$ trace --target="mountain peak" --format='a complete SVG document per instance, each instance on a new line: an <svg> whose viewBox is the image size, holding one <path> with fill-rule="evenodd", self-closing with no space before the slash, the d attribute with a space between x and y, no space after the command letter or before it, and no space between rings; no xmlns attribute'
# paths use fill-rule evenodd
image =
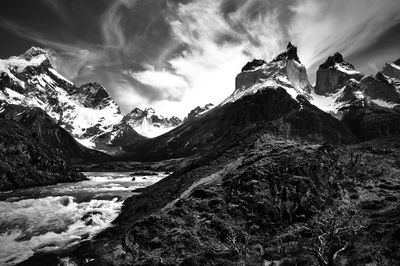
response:
<svg viewBox="0 0 400 266"><path fill-rule="evenodd" d="M274 59L273 58L272 62L283 61L292 60L296 61L300 63L300 60L297 53L297 47L290 42L289 42L287 46L287 50L280 54Z"/></svg>
<svg viewBox="0 0 400 266"><path fill-rule="evenodd" d="M322 64L320 66L321 68L328 69L332 67L334 67L339 64L339 65L343 65L349 68L354 70L355 69L353 65L345 61L343 56L341 53L337 52L335 54L328 57L326 61Z"/></svg>
<svg viewBox="0 0 400 266"><path fill-rule="evenodd" d="M48 60L50 57L50 55L48 51L42 48L33 46L34 47L29 48L25 53L21 55L21 59L22 58L28 61L32 60L32 58L36 57L39 55L44 55Z"/></svg>

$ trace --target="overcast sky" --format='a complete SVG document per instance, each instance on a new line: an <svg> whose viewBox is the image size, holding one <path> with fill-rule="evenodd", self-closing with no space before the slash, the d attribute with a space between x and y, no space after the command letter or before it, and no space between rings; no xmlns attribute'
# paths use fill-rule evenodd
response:
<svg viewBox="0 0 400 266"><path fill-rule="evenodd" d="M196 106L220 102L234 90L234 80L243 65L254 58L270 60L285 48L289 40L298 46L300 59L307 68L312 83L317 68L329 55L339 51L360 70L369 74L378 71L384 63L400 58L400 0L200 0L6 0L2 0L0 11L0 59L23 53L32 45L52 49L57 70L78 85L95 80L105 86L125 113L136 107L142 108L151 106L165 116L173 115L184 116Z"/></svg>

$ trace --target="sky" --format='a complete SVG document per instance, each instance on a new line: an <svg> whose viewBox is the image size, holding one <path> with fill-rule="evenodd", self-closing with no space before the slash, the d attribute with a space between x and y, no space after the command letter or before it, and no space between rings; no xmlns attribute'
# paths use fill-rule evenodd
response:
<svg viewBox="0 0 400 266"><path fill-rule="evenodd" d="M33 45L51 50L54 65L59 72L78 85L88 82L98 82L104 86L125 113L135 108L153 107L157 112L165 116L175 115L182 118L193 108L210 103L218 104L233 92L236 76L247 62L255 58L270 60L285 49L289 41L298 46L300 60L306 66L311 82L314 82L317 68L331 54L341 52L347 61L355 65L357 69L367 74L373 74L380 70L384 64L400 58L400 0L156 0L2 0L0 11L0 58L4 59L22 53Z"/></svg>

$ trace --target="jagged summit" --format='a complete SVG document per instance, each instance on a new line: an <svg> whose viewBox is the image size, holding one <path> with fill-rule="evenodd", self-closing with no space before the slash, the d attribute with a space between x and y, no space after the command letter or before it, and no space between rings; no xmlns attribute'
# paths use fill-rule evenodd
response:
<svg viewBox="0 0 400 266"><path fill-rule="evenodd" d="M320 67L323 68L327 69L331 67L335 67L336 64L342 64L347 66L350 68L354 69L354 66L351 64L345 61L342 54L338 52L336 52L333 56L329 56L326 61L322 64L321 63Z"/></svg>
<svg viewBox="0 0 400 266"><path fill-rule="evenodd" d="M223 103L234 101L244 96L266 88L283 88L295 99L298 95L311 93L312 85L309 82L305 66L301 64L297 52L297 47L290 43L287 46L287 50L283 52L276 57L272 61L267 63L263 60L254 60L246 64L240 73L236 76L236 85L234 93L226 100Z"/></svg>
<svg viewBox="0 0 400 266"><path fill-rule="evenodd" d="M294 60L300 63L301 63L297 53L297 46L293 45L290 41L287 46L287 50L284 52L280 54L274 59L271 61L274 62L285 60Z"/></svg>
<svg viewBox="0 0 400 266"><path fill-rule="evenodd" d="M29 48L26 52L19 57L23 58L29 61L33 58L39 55L45 55L48 59L50 56L50 55L49 51L39 47L34 47L34 46L30 48Z"/></svg>
<svg viewBox="0 0 400 266"><path fill-rule="evenodd" d="M324 63L319 66L317 73L317 77L315 89L315 93L319 95L328 95L337 93L340 90L344 88L350 79L354 79L358 81L364 76L361 72L357 71L353 65L345 61L342 54L336 53L333 55L328 57Z"/></svg>

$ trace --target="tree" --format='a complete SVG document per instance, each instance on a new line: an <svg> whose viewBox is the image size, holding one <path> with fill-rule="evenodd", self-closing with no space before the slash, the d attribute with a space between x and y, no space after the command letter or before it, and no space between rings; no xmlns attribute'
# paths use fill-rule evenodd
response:
<svg viewBox="0 0 400 266"><path fill-rule="evenodd" d="M333 266L339 254L347 250L353 243L354 239L357 234L363 227L363 221L362 216L354 211L355 208L348 207L334 207L323 212L317 215L308 223L307 227L313 235L305 241L304 246L307 250L311 252L311 255L317 259L320 266Z"/></svg>

